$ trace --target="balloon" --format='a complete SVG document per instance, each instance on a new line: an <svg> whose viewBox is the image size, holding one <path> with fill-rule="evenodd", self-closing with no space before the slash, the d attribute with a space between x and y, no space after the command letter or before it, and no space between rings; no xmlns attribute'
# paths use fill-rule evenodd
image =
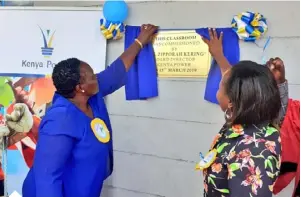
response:
<svg viewBox="0 0 301 197"><path fill-rule="evenodd" d="M106 1L104 4L103 8L103 12L104 16L107 21L110 21L114 23L120 23L124 22L128 15L128 8L126 3L124 2L126 1Z"/></svg>

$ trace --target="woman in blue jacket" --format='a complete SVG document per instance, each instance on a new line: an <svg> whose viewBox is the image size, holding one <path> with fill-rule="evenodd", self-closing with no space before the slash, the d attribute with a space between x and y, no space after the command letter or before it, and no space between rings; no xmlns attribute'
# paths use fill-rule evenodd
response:
<svg viewBox="0 0 301 197"><path fill-rule="evenodd" d="M23 184L23 197L99 197L103 185L103 181L112 173L113 165L113 150L111 136L112 130L106 106L104 102L103 97L114 92L125 84L126 74L143 45L147 44L158 27L149 24L142 26L140 35L130 47L116 60L106 69L98 74L94 74L93 69L86 63L74 58L64 60L57 64L54 69L52 75L53 82L57 90L54 96L52 105L43 119L39 131L39 137L36 149L33 167L30 170Z"/></svg>

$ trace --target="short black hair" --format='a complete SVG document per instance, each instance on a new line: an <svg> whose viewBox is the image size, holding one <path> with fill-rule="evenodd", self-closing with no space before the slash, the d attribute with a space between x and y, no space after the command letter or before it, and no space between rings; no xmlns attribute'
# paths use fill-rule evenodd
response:
<svg viewBox="0 0 301 197"><path fill-rule="evenodd" d="M251 61L240 61L239 63L232 67L230 74L227 81L225 83L225 90L228 97L233 106L233 119L232 124L259 124L267 122L270 123L277 123L277 119L281 108L281 102L280 95L277 84L273 75L267 66L261 65Z"/></svg>
<svg viewBox="0 0 301 197"><path fill-rule="evenodd" d="M56 92L66 98L73 98L75 95L75 90L76 86L80 83L80 66L81 62L79 59L75 58L70 58L65 60L64 60L55 65L54 69L53 70L52 77L53 83L56 89Z"/></svg>

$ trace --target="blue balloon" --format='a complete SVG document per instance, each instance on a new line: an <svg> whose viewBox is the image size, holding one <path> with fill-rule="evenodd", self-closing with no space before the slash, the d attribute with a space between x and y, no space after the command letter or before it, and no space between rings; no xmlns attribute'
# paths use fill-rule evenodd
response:
<svg viewBox="0 0 301 197"><path fill-rule="evenodd" d="M104 3L103 9L103 13L106 20L111 21L115 23L121 22L120 23L124 22L128 15L128 8L126 3L124 2L126 1L113 1L109 0Z"/></svg>

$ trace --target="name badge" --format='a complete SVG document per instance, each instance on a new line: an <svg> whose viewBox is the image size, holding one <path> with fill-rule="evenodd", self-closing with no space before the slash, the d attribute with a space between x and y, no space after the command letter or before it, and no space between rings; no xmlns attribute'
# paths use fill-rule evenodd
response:
<svg viewBox="0 0 301 197"><path fill-rule="evenodd" d="M196 170L202 170L207 169L216 159L217 151L218 150L214 149L210 151L204 156L206 157L203 157L202 153L200 153L200 157L201 161L196 165Z"/></svg>
<svg viewBox="0 0 301 197"><path fill-rule="evenodd" d="M105 143L109 142L110 140L110 134L108 129L104 121L98 118L96 118L91 121L91 128L95 136L100 142Z"/></svg>

